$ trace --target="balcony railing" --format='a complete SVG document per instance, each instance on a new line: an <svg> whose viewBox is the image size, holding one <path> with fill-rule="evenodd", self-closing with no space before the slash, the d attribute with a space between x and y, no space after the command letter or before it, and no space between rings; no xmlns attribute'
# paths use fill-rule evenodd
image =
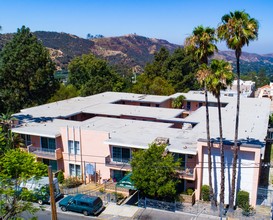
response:
<svg viewBox="0 0 273 220"><path fill-rule="evenodd" d="M179 178L193 181L196 179L196 168L185 168L187 169L181 170L177 169L176 171L179 177Z"/></svg>
<svg viewBox="0 0 273 220"><path fill-rule="evenodd" d="M38 157L41 158L57 160L62 158L62 152L60 148L54 149L42 148L34 147L31 145L27 147L29 153L30 152L34 154Z"/></svg>
<svg viewBox="0 0 273 220"><path fill-rule="evenodd" d="M131 170L130 161L128 159L120 158L111 158L109 154L106 158L105 156L105 162L106 166L108 166L113 168L117 168L123 170Z"/></svg>

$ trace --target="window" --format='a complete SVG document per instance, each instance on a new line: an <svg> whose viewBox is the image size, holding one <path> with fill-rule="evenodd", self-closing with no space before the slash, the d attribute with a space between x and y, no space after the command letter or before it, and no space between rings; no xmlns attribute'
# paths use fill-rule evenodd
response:
<svg viewBox="0 0 273 220"><path fill-rule="evenodd" d="M187 107L186 105L187 110L190 110L191 108L191 102L187 102Z"/></svg>
<svg viewBox="0 0 273 220"><path fill-rule="evenodd" d="M74 150L73 141L69 140L68 143L68 148L69 154L74 153Z"/></svg>
<svg viewBox="0 0 273 220"><path fill-rule="evenodd" d="M24 141L25 146L27 146L31 145L31 136L29 135L21 134L21 137Z"/></svg>
<svg viewBox="0 0 273 220"><path fill-rule="evenodd" d="M56 145L55 140L54 138L41 137L41 147L44 148L55 150L56 149Z"/></svg>
<svg viewBox="0 0 273 220"><path fill-rule="evenodd" d="M124 171L117 170L113 170L112 173L112 177L115 182L119 181L124 177L126 172Z"/></svg>
<svg viewBox="0 0 273 220"><path fill-rule="evenodd" d="M81 169L80 165L74 164L69 164L69 168L70 176L77 176L77 177L81 176Z"/></svg>
<svg viewBox="0 0 273 220"><path fill-rule="evenodd" d="M201 102L199 102L199 107L202 107L203 105L203 103Z"/></svg>
<svg viewBox="0 0 273 220"><path fill-rule="evenodd" d="M90 203L85 202L81 202L78 204L84 206L89 207L90 205Z"/></svg>
<svg viewBox="0 0 273 220"><path fill-rule="evenodd" d="M51 160L43 158L42 161L43 163L49 166L50 164L52 167L52 171L55 172L59 169L58 168L57 161L55 160Z"/></svg>
<svg viewBox="0 0 273 220"><path fill-rule="evenodd" d="M81 155L80 154L80 146L79 141L73 141L69 140L68 143L68 150L69 154Z"/></svg>
<svg viewBox="0 0 273 220"><path fill-rule="evenodd" d="M175 161L180 160L181 162L180 166L181 168L185 168L186 163L186 159L185 154L174 153L173 156Z"/></svg>
<svg viewBox="0 0 273 220"><path fill-rule="evenodd" d="M80 154L80 148L79 141L75 141L74 143L75 149L75 154L78 155Z"/></svg>
<svg viewBox="0 0 273 220"><path fill-rule="evenodd" d="M130 149L126 148L114 147L112 149L112 155L113 161L119 162L128 163L131 158L131 156Z"/></svg>
<svg viewBox="0 0 273 220"><path fill-rule="evenodd" d="M140 106L150 106L150 103L140 103Z"/></svg>

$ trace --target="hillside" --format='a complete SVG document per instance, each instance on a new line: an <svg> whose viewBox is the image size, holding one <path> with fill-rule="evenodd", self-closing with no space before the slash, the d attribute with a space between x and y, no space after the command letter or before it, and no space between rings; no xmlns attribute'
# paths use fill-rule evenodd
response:
<svg viewBox="0 0 273 220"><path fill-rule="evenodd" d="M83 54L93 53L97 56L107 60L111 65L116 66L117 69L124 72L128 72L128 69L133 69L138 72L142 72L146 63L152 61L154 52L159 50L163 46L167 48L172 52L180 46L172 44L165 40L161 40L134 35L129 35L117 37L94 39L90 40L81 38L71 34L52 32L39 31L34 33L43 44L43 45L49 49L52 58L56 63L58 69L67 69L67 65L75 56L79 56ZM0 34L0 49L12 38L12 34Z"/></svg>
<svg viewBox="0 0 273 220"><path fill-rule="evenodd" d="M69 62L76 56L79 56L83 54L92 53L99 57L105 59L118 70L121 74L125 74L129 72L133 69L137 72L142 72L146 63L152 61L155 52L159 50L162 47L166 47L171 52L181 46L167 42L169 41L140 36L133 34L117 37L107 37L96 39L84 39L71 34L54 32L38 31L34 33L37 37L49 50L52 58L56 63L57 69L62 69L66 70ZM266 69L266 73L270 75L273 73L273 54L262 55L251 53L243 53L241 57L241 73L253 71L257 72L262 68ZM235 67L236 61L233 51L219 51L214 57L231 61ZM0 51L3 46L6 43L12 38L13 34L0 34Z"/></svg>
<svg viewBox="0 0 273 220"><path fill-rule="evenodd" d="M252 71L258 72L262 69L266 69L265 70L268 75L273 75L273 54L267 54L263 55L252 53L243 52L240 59L241 69L241 73L246 73ZM234 51L219 51L215 56L214 54L214 58L223 59L224 59L231 62L235 71L236 60Z"/></svg>
<svg viewBox="0 0 273 220"><path fill-rule="evenodd" d="M149 38L132 34L131 35L127 35L119 37L102 38L98 39L94 39L95 46L90 50L95 54L101 56L107 60L108 60L110 64L114 65L121 64L131 67L138 67L142 70L147 62L151 62L153 60L154 54L157 50L158 52L161 47L166 47L172 53L179 45L169 43L168 41L153 38Z"/></svg>

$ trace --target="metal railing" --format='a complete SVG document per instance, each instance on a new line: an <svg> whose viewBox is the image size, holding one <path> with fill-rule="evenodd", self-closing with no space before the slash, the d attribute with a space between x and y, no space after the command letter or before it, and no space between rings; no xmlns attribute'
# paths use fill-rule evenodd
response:
<svg viewBox="0 0 273 220"><path fill-rule="evenodd" d="M30 152L34 154L39 157L43 158L47 158L56 160L62 158L62 152L60 148L55 149L51 149L45 148L34 147L31 145L29 146L27 146L28 152Z"/></svg>
<svg viewBox="0 0 273 220"><path fill-rule="evenodd" d="M180 178L192 180L195 180L196 176L196 168L187 168L182 170L178 169L176 171Z"/></svg>
<svg viewBox="0 0 273 220"><path fill-rule="evenodd" d="M123 169L123 168L126 169L131 169L130 160L122 158L111 158L109 154L106 158L105 156L105 164L108 166L112 166Z"/></svg>
<svg viewBox="0 0 273 220"><path fill-rule="evenodd" d="M29 152L36 153L42 153L51 154L55 154L55 150L57 149L40 148L34 147L28 147L29 151Z"/></svg>

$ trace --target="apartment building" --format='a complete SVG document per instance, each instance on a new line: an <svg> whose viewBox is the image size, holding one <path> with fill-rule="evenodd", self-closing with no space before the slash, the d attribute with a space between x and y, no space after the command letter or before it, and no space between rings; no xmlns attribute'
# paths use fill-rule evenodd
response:
<svg viewBox="0 0 273 220"><path fill-rule="evenodd" d="M182 165L177 171L182 181L183 189L194 188L198 199L201 195L201 186L208 183L206 129L205 118L204 95L199 92L192 91L187 93L179 93L169 96L160 96L125 93L107 92L87 97L78 97L66 100L25 109L14 115L18 120L18 125L12 131L21 135L25 140L27 150L35 154L38 160L52 166L54 170L64 170L66 176L78 176L83 179L90 178L100 183L111 178L115 181L120 180L131 169L129 161L132 157L132 152L141 149L147 149L149 144L154 142L167 144L166 150L177 158L182 158ZM269 99L248 99L242 97L241 102L239 136L240 144L238 170L238 180L237 189L249 191L251 204L255 206L261 165L265 150L265 140L267 133L270 104ZM225 202L228 203L228 195L230 190L232 153L231 149L234 137L234 125L236 109L236 97L227 97L223 96L221 101L223 122L226 168L226 194ZM214 188L219 195L220 181L220 163L218 116L216 99L209 94L209 102L211 137L213 141L213 178ZM172 100L179 96L183 94L186 98L181 109L171 109Z"/></svg>

